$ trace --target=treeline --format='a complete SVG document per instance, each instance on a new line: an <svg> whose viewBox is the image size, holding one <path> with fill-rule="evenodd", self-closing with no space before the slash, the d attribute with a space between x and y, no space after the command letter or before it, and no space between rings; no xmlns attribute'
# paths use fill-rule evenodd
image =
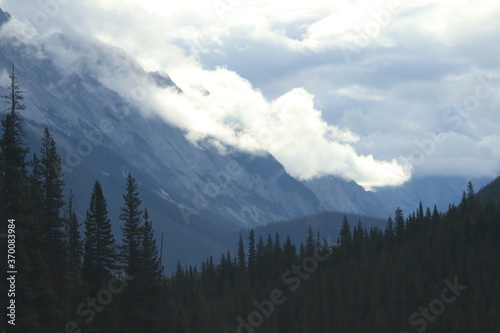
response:
<svg viewBox="0 0 500 333"><path fill-rule="evenodd" d="M172 332L317 332L465 332L500 332L500 206L491 203L484 205L478 204L471 183L460 205L450 207L445 214L419 206L415 212L405 217L399 208L389 220L385 229L374 227L368 230L359 222L352 229L348 220L344 217L338 245L326 244L309 229L305 242L297 250L288 240L281 246L279 235L255 242L253 231L250 234L246 252L240 237L238 254L233 258L229 253L222 256L218 265L210 259L203 263L199 272L196 268L183 269L179 266L176 273L167 283L177 313Z"/></svg>
<svg viewBox="0 0 500 333"><path fill-rule="evenodd" d="M82 223L74 210L74 198L70 191L69 198L64 197L64 184L60 157L50 131L46 128L41 139L41 149L28 160L28 150L23 142L24 135L20 113L24 110L23 93L16 79L13 66L7 96L8 110L1 121L2 135L0 141L0 209L1 233L7 237L2 238L1 279L1 321L0 332L117 332L156 332L165 325L162 321L165 281L151 222L146 208L142 210L136 180L129 174L126 180L120 217L122 234L121 242L116 241L111 230L111 222L108 216L106 200L99 182L94 184L89 207ZM6 271L17 271L13 279L7 281ZM12 255L7 259L8 242ZM84 237L80 234L83 223Z"/></svg>

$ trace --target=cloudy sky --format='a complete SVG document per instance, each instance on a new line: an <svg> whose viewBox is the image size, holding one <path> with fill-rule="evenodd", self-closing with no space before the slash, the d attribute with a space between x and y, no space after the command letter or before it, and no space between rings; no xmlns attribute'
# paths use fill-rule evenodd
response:
<svg viewBox="0 0 500 333"><path fill-rule="evenodd" d="M497 0L387 1L366 1L346 0L332 1L196 0L170 1L136 0L0 0L0 7L36 30L37 38L46 38L56 30L88 42L95 39L122 49L148 71L166 71L185 93L181 95L169 90L152 89L149 110L161 116L164 120L185 130L191 141L209 138L222 149L228 145L256 153L270 152L282 163L291 175L302 179L331 174L353 179L366 188L388 185L398 185L414 177L450 175L470 178L499 175L500 164L500 4ZM108 74L100 80L123 95L130 95L135 86ZM65 54L54 52L65 63Z"/></svg>

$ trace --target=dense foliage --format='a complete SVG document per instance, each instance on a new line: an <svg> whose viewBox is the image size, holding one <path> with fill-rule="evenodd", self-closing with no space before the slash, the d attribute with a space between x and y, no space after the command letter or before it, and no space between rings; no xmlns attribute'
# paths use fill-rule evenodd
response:
<svg viewBox="0 0 500 333"><path fill-rule="evenodd" d="M79 219L74 210L74 198L70 191L68 201L64 200L64 184L60 158L57 152L56 144L47 128L43 131L40 152L27 161L28 150L23 143L24 132L22 128L23 94L16 79L14 67L10 76L11 82L7 99L9 109L2 121L2 136L0 140L0 233L5 236L0 239L3 257L1 261L1 299L0 332L105 332L155 332L160 328L162 312L165 308L161 294L165 287L165 282L154 235L153 226L145 209L143 214L139 207L141 203L134 178L129 174L125 182L124 204L120 218L123 223L123 241L118 245L111 231L111 221L107 214L106 200L99 182L94 183L90 204L84 222L84 237L82 238ZM7 280L7 271L15 271L15 280ZM15 311L4 310L15 301ZM12 253L7 262L7 253ZM8 243L12 248L7 252Z"/></svg>
<svg viewBox="0 0 500 333"><path fill-rule="evenodd" d="M400 209L396 210L394 222L390 218L386 230L375 228L366 231L360 223L351 230L348 219L344 219L338 246L331 246L331 255L324 261L319 260L326 253L322 241L314 239L310 230L305 244L301 245L299 252L287 242L280 246L279 237L258 240L254 260L250 259L253 241L249 239L248 259L244 268L240 260L224 254L218 265L214 265L211 259L203 263L199 272L195 269L179 270L168 282L172 302L181 316L170 322L173 332L335 332L500 332L500 242L500 206L477 204L473 192L469 194L458 207L452 207L444 214L420 207L405 219ZM274 297L277 302L269 303Z"/></svg>
<svg viewBox="0 0 500 333"><path fill-rule="evenodd" d="M399 207L383 229L377 227L365 228L359 220L353 228L345 216L338 239L324 239L310 227L302 244L296 244L282 234L260 235L251 230L246 237L239 236L237 254L223 253L217 263L211 256L198 267L184 267L179 263L174 274L167 278L163 274L153 228L147 210L143 209L135 179L129 174L125 182L121 215L122 236L117 241L111 231L111 222L101 184L95 183L86 217L81 224L75 213L71 193L66 203L63 194L64 183L55 143L48 129L44 130L40 154L27 161L19 113L23 110L22 95L12 70L9 110L2 121L0 164L1 234L6 232L8 219L16 219L16 326L9 326L3 310L0 330L23 332L246 332L343 332L500 332L500 204L488 201L485 195L476 196L470 184L459 206L451 206L445 214L420 206L407 217ZM6 261L4 257L1 261L2 287L2 309L6 308ZM498 195L498 187L491 185L487 190ZM7 243L2 238L2 253L6 253Z"/></svg>

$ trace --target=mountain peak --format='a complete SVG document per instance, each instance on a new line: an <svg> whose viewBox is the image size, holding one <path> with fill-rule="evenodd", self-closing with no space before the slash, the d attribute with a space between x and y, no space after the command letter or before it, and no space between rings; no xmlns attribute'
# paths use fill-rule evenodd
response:
<svg viewBox="0 0 500 333"><path fill-rule="evenodd" d="M156 71L152 72L147 73L151 79L161 88L174 87L180 92L182 92L182 90L175 84L167 73L162 71Z"/></svg>
<svg viewBox="0 0 500 333"><path fill-rule="evenodd" d="M5 12L0 8L0 26L9 21L11 17L11 15L9 13Z"/></svg>

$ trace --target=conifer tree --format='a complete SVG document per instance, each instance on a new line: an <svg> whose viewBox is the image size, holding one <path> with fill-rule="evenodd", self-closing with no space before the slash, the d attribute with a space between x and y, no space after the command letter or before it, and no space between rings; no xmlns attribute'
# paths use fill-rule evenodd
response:
<svg viewBox="0 0 500 333"><path fill-rule="evenodd" d="M139 258L141 267L140 276L137 281L141 283L140 287L141 292L139 301L140 305L144 310L144 326L141 332L155 332L158 328L161 315L162 295L161 291L164 283L163 268L159 258L158 250L154 235L154 231L147 209L145 209L143 215L144 226L141 229L142 237L140 248Z"/></svg>
<svg viewBox="0 0 500 333"><path fill-rule="evenodd" d="M346 216L344 215L342 222L342 224L340 234L340 244L348 248L351 246L352 240L352 236L351 229L350 225Z"/></svg>
<svg viewBox="0 0 500 333"><path fill-rule="evenodd" d="M121 209L120 219L123 223L122 228L123 238L121 248L121 260L127 274L132 275L137 275L140 269L139 249L141 245L142 232L141 221L141 216L142 212L139 209L141 202L137 188L136 180L129 173L127 177L125 189L126 193L123 195L124 205Z"/></svg>
<svg viewBox="0 0 500 333"><path fill-rule="evenodd" d="M7 111L1 120L2 134L0 140L0 234L6 235L8 219L16 219L17 263L23 273L30 273L29 254L21 240L28 238L29 228L27 228L27 222L24 218L27 214L25 205L27 197L27 185L28 181L26 165L26 155L28 151L23 141L24 132L22 126L20 112L26 109L23 103L23 93L16 78L14 66L12 66L12 71L9 77L10 83L7 95L3 96L7 103ZM32 293L31 287L26 276L19 276L17 287L17 302L26 306L25 310L29 309L28 298ZM2 309L6 308L7 295L6 282L7 261L5 257L0 262L0 283L2 296L0 300L0 305ZM7 238L0 238L0 253L7 254ZM0 315L0 331L4 331L7 320L4 310ZM18 327L26 328L31 327L27 321L21 318L18 322ZM36 322L36 314L32 315L33 322ZM24 309L19 309L20 314ZM21 224L23 219L25 223Z"/></svg>
<svg viewBox="0 0 500 333"><path fill-rule="evenodd" d="M65 231L67 239L68 265L70 271L76 268L80 268L81 264L82 252L82 242L80 233L79 229L81 225L78 220L74 205L74 196L70 190L67 208L67 215L65 219Z"/></svg>
<svg viewBox="0 0 500 333"><path fill-rule="evenodd" d="M111 229L111 222L107 215L107 206L100 182L96 181L94 185L89 208L87 211L85 222L85 234L84 257L83 266L84 276L89 284L91 293L97 292L103 283L107 282L110 277L112 270L116 268L114 262L116 258L115 249L115 241Z"/></svg>
<svg viewBox="0 0 500 333"><path fill-rule="evenodd" d="M273 258L276 270L281 270L282 262L282 251L280 238L278 232L275 233L274 245L273 254Z"/></svg>
<svg viewBox="0 0 500 333"><path fill-rule="evenodd" d="M255 280L256 276L256 258L257 260L255 245L255 239L254 230L252 229L251 228L248 239L249 240L248 251L248 263L247 263L249 278L252 284Z"/></svg>
<svg viewBox="0 0 500 333"><path fill-rule="evenodd" d="M40 160L42 215L42 223L46 229L47 241L45 245L47 249L49 260L49 267L58 284L61 282L62 276L65 270L66 264L64 256L65 250L63 227L63 219L61 215L61 210L64 206L63 193L64 183L60 157L57 152L56 144L48 128L45 128L43 134L40 155Z"/></svg>
<svg viewBox="0 0 500 333"><path fill-rule="evenodd" d="M238 245L237 260L238 270L243 273L246 271L246 257L245 252L244 245L241 233L240 232L239 237Z"/></svg>
<svg viewBox="0 0 500 333"><path fill-rule="evenodd" d="M1 96L6 99L8 103L8 108L7 113L1 121L2 132L2 136L0 140L0 159L1 179L0 183L1 215L2 231L7 219L12 218L19 218L22 211L23 203L23 191L25 187L27 179L26 161L25 158L28 151L22 139L24 135L22 127L20 112L25 110L25 106L22 102L24 97L15 75L15 70L13 65L10 77L9 95Z"/></svg>
<svg viewBox="0 0 500 333"><path fill-rule="evenodd" d="M394 222L392 221L392 217L389 216L388 220L387 218L387 225L385 229L384 237L386 241L388 247L391 247L394 241Z"/></svg>
<svg viewBox="0 0 500 333"><path fill-rule="evenodd" d="M313 230L311 225L309 225L307 230L306 245L306 255L308 256L312 256L314 252L315 246L315 242Z"/></svg>
<svg viewBox="0 0 500 333"><path fill-rule="evenodd" d="M395 211L395 234L397 241L401 243L404 242L405 236L405 224L403 212L399 206Z"/></svg>
<svg viewBox="0 0 500 333"><path fill-rule="evenodd" d="M466 196L467 202L469 207L472 208L475 206L475 196L473 184L470 180L467 185L467 191Z"/></svg>
<svg viewBox="0 0 500 333"><path fill-rule="evenodd" d="M13 65L10 79L9 94L3 97L8 101L8 110L1 123L2 133L0 144L0 233L5 232L5 224L8 219L16 219L16 267L18 271L16 282L16 298L17 310L16 331L22 332L33 331L51 331L57 329L61 322L61 316L58 300L54 290L54 278L49 269L47 254L49 245L46 230L41 223L43 219L43 209L41 193L42 185L42 165L40 160L34 155L32 167L34 172L28 177L26 155L28 151L23 142L24 133L20 114L25 108L23 102L23 92L18 83ZM4 330L5 321L3 312L0 316L0 331ZM0 266L3 282L5 270L4 265L4 260ZM3 308L6 297L2 299L1 304ZM2 294L6 294L2 287Z"/></svg>
<svg viewBox="0 0 500 333"><path fill-rule="evenodd" d="M286 267L290 266L294 261L296 256L296 248L294 244L292 243L291 238L287 235L286 239L283 246L283 251L284 261L283 266Z"/></svg>
<svg viewBox="0 0 500 333"><path fill-rule="evenodd" d="M74 310L78 305L85 298L88 293L82 275L82 266L83 244L79 229L81 224L75 211L75 200L72 191L70 190L64 219L64 223L66 250L66 254L65 258L67 262L68 270L64 277L65 282L64 293L62 298L63 314L65 321L71 320L74 315Z"/></svg>

